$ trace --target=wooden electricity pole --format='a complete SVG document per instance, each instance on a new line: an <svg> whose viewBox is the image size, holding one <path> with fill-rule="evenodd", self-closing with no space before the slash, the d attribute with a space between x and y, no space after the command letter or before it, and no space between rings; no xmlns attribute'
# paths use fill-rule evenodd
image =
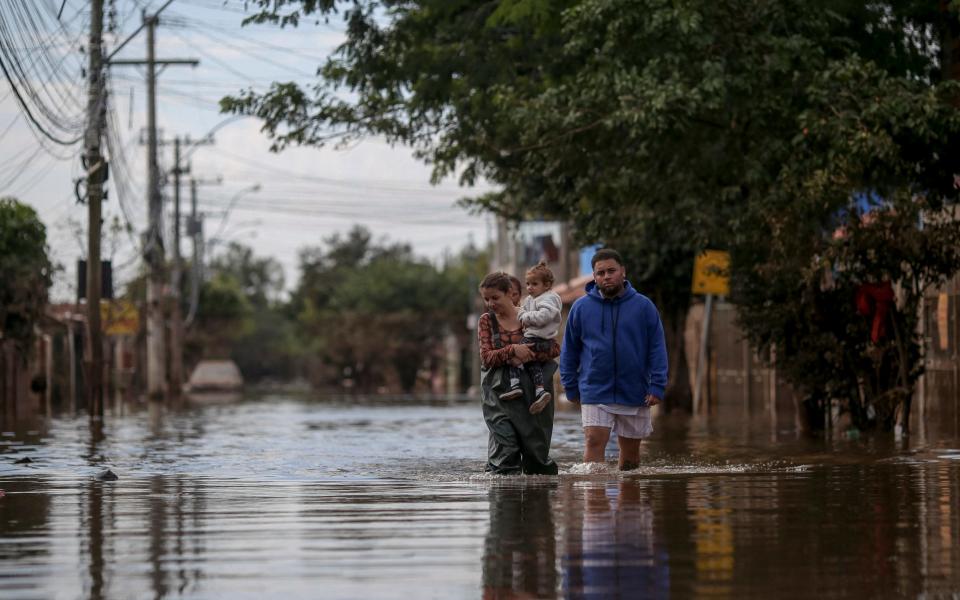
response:
<svg viewBox="0 0 960 600"><path fill-rule="evenodd" d="M103 185L106 179L107 165L100 152L106 94L103 75L102 34L103 24L103 0L91 0L91 9L89 44L89 79L84 161L86 177L88 216L88 243L86 267L86 282L87 324L85 353L87 392L87 405L91 417L103 417L103 344L100 309L101 293L101 204L103 196Z"/></svg>
<svg viewBox="0 0 960 600"><path fill-rule="evenodd" d="M170 312L170 391L173 396L179 396L183 382L183 329L182 314L180 302L181 271L180 232L181 223L180 214L180 181L182 172L181 165L181 139L177 136L174 140L174 148L175 160L173 172L174 178L174 212L172 228L173 238L170 290L171 301Z"/></svg>
<svg viewBox="0 0 960 600"><path fill-rule="evenodd" d="M207 137L200 140L191 140L190 137L182 138L178 136L173 141L175 158L173 171L174 179L174 214L172 231L173 235L171 279L170 346L170 391L172 395L179 395L184 381L183 355L184 327L181 297L183 265L181 251L181 176L190 172L189 167L182 166L181 151L182 145L191 146L208 145L213 143L212 137Z"/></svg>
<svg viewBox="0 0 960 600"><path fill-rule="evenodd" d="M147 396L152 399L160 399L166 396L167 391L165 333L165 323L163 307L165 281L164 272L165 255L163 242L162 219L163 206L160 191L159 172L157 160L156 93L156 66L186 65L195 66L200 62L194 59L179 59L157 60L155 56L155 30L159 21L158 14L148 15L143 17L147 35L147 58L142 60L115 59L110 61L110 65L145 65L147 69L147 122L148 222L144 252L144 258L149 270L147 282Z"/></svg>

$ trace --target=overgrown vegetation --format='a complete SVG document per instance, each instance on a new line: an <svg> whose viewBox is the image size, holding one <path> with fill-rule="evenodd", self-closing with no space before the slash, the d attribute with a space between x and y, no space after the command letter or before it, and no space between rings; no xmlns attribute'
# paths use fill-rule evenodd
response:
<svg viewBox="0 0 960 600"><path fill-rule="evenodd" d="M34 327L42 315L47 303L47 294L52 282L53 267L47 252L46 229L34 210L12 198L0 198L0 339L13 341L21 351L25 350L33 339Z"/></svg>
<svg viewBox="0 0 960 600"><path fill-rule="evenodd" d="M438 178L457 172L466 184L482 177L502 185L502 192L473 200L473 206L515 219L541 214L572 221L582 242L604 241L622 245L631 258L631 278L658 299L669 331L687 311L691 257L708 246L731 250L734 298L749 338L775 360L818 418L828 398L840 401L860 427L891 427L923 366L913 321L923 288L957 272L956 224L940 217L955 203L958 160L957 85L945 78L960 25L957 3L800 0L629 0L375 1L255 0L250 22L274 21L289 25L342 11L348 38L323 67L314 90L280 82L266 93L245 92L223 100L223 110L259 116L278 150L289 144L315 145L374 134L413 147ZM897 292L886 336L873 340L865 318L854 310L862 284L886 282ZM855 199L864 196L883 200L867 220ZM831 285L821 286L822 273L834 275ZM681 355L678 339L670 353Z"/></svg>

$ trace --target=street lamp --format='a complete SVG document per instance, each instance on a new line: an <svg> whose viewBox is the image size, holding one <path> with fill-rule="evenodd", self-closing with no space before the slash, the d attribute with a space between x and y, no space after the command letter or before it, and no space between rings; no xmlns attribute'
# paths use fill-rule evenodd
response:
<svg viewBox="0 0 960 600"><path fill-rule="evenodd" d="M217 232L211 239L211 244L215 239L219 239L224 230L231 211L239 199L245 194L259 192L261 189L261 185L257 183L249 187L238 191L230 200L222 218Z"/></svg>
<svg viewBox="0 0 960 600"><path fill-rule="evenodd" d="M226 226L230 211L243 194L261 191L261 185L257 183L249 187L241 190L230 199L228 207L221 218L221 222L216 235L204 242L201 235L201 248L195 249L194 262L192 270L192 276L191 301L187 317L185 321L185 327L191 327L194 321L199 307L199 295L201 283L204 279L202 262L208 251L212 253L214 245L219 242Z"/></svg>

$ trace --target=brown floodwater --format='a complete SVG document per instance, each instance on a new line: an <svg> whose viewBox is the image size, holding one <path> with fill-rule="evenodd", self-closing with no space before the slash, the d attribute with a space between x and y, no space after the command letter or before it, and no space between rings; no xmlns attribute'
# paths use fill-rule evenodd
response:
<svg viewBox="0 0 960 600"><path fill-rule="evenodd" d="M960 589L960 439L921 432L906 436L837 436L812 440L790 430L772 431L768 419L693 420L677 416L658 418L638 471L625 474L580 464L581 439L577 412L558 411L553 454L562 467L559 477L493 477L482 474L487 435L477 404L452 401L424 403L331 399L271 394L188 403L177 408L141 404L107 416L105 426L93 429L84 414L4 424L0 443L0 598L667 598L959 598ZM94 477L109 467L120 479L103 483Z"/></svg>

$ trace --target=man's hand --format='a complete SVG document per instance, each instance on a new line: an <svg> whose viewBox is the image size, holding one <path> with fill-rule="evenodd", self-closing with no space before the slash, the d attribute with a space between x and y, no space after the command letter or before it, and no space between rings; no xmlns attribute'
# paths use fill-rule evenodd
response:
<svg viewBox="0 0 960 600"><path fill-rule="evenodd" d="M655 396L651 394L647 394L645 399L648 407L654 406L660 403L660 399Z"/></svg>

